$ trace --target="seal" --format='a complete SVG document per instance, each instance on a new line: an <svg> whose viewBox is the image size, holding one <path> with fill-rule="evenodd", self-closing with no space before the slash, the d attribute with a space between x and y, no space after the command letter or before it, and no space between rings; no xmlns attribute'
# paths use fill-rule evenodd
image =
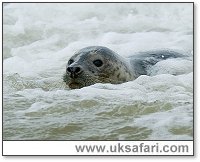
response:
<svg viewBox="0 0 200 162"><path fill-rule="evenodd" d="M69 60L66 67L66 72L63 77L64 82L70 87L68 88L75 89L80 88L91 85L97 83L107 83L118 84L136 79L138 77L141 75L148 75L148 69L157 63L157 62L171 58L186 57L179 53L173 51L167 50L153 51L141 52L132 56L128 58L124 58L113 51L106 47L100 46L90 46L80 50L73 55Z"/></svg>

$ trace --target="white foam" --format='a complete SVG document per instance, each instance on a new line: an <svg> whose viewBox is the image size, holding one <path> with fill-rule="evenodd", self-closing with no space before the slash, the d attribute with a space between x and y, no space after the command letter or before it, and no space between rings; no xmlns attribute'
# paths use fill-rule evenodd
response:
<svg viewBox="0 0 200 162"><path fill-rule="evenodd" d="M5 84L10 77L12 80L8 85L4 86L5 106L4 110L9 115L4 119L8 120L6 127L15 129L19 128L22 135L13 135L7 139L23 138L28 131L22 132L20 123L17 117L12 116L13 103L15 106L15 112L20 111L28 114L30 118L26 118L27 129L31 127L34 131L29 137L35 139L34 137L38 132L37 124L40 123L41 130L49 131L49 134L44 133L39 133L42 139L51 138L51 133L52 125L44 125L48 122L58 125L80 123L81 129L77 132L69 132L69 134L59 134L54 138L71 139L86 139L93 135L97 137L101 135L97 132L103 134L102 138L109 134L113 135L113 139L126 138L129 134L119 134L115 137L117 129L127 127L125 126L144 128L151 132L145 139L191 139L192 137L186 133L175 134L170 131L175 127L179 128L186 127L192 128L193 82L193 60L176 59L166 60L156 64L150 73L153 76L141 76L133 81L117 85L98 83L94 85L75 90L64 89L54 85L61 79L64 72L67 61L76 51L84 47L94 45L101 45L110 48L124 57L128 57L139 51L144 51L164 48L181 51L183 54L190 53L192 58L193 44L193 19L192 4L170 4L166 3L152 4L142 4L138 3L130 4L56 4L13 3L4 6L4 31L4 54L5 58L3 64ZM40 112L40 110L47 113L41 114L41 119L38 118L36 125L31 119L31 112ZM19 77L23 88L12 88L19 83ZM31 82L37 83L29 86L23 84ZM51 109L51 116L45 115L49 113L47 109ZM170 74L182 74L176 76ZM22 120L25 118L22 113ZM14 126L10 123L16 123Z"/></svg>
<svg viewBox="0 0 200 162"><path fill-rule="evenodd" d="M149 74L150 75L167 74L179 75L182 74L189 73L193 71L193 62L192 60L178 59L170 59L162 61L159 62L150 69Z"/></svg>

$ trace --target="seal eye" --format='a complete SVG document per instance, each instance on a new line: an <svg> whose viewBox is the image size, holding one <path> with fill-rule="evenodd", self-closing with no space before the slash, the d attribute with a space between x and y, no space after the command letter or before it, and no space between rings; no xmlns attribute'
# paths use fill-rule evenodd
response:
<svg viewBox="0 0 200 162"><path fill-rule="evenodd" d="M101 60L97 59L98 60L94 60L93 63L95 66L100 67L104 64L103 63Z"/></svg>
<svg viewBox="0 0 200 162"><path fill-rule="evenodd" d="M72 63L75 61L71 59L68 61L68 65L72 64Z"/></svg>

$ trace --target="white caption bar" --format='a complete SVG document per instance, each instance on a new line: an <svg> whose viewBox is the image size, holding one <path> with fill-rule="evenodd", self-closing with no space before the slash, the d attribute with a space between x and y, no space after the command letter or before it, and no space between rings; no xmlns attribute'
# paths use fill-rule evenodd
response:
<svg viewBox="0 0 200 162"><path fill-rule="evenodd" d="M3 155L193 155L193 141L3 141Z"/></svg>

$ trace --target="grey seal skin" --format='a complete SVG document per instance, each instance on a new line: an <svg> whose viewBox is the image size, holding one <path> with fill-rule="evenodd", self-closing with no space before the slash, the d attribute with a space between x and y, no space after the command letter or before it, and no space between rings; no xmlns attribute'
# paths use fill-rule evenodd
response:
<svg viewBox="0 0 200 162"><path fill-rule="evenodd" d="M155 51L141 52L136 55L130 57L126 59L122 57L113 51L106 47L100 46L90 46L80 50L73 55L69 60L66 67L66 72L63 77L64 82L70 87L68 88L75 89L80 88L91 85L97 83L107 83L118 84L136 79L138 77L141 75L148 75L148 69L157 63L157 62L171 58L186 57L179 53L173 51L165 50Z"/></svg>

